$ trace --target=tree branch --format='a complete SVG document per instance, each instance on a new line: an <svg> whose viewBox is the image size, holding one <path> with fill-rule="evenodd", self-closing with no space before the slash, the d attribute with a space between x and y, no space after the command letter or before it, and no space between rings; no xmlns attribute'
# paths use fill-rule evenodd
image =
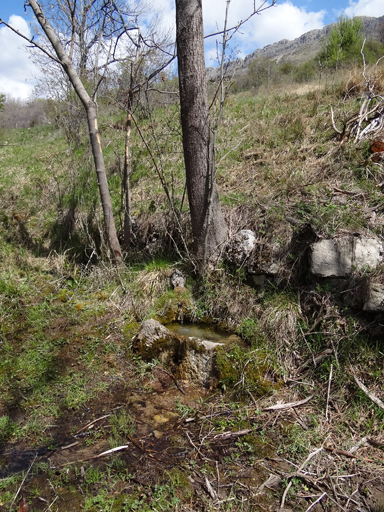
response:
<svg viewBox="0 0 384 512"><path fill-rule="evenodd" d="M0 25L3 24L15 33L22 38L27 41L35 47L42 51L44 53L51 59L55 61L60 64L62 64L61 61L56 58L41 46L34 41L33 40L33 36L32 39L31 39L24 35L0 18Z"/></svg>

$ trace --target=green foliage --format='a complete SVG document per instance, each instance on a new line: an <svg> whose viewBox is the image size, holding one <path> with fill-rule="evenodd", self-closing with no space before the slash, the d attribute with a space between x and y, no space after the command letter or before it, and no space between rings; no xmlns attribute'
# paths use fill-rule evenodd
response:
<svg viewBox="0 0 384 512"><path fill-rule="evenodd" d="M265 350L257 349L248 352L242 347L234 343L231 347L226 346L218 351L217 358L219 381L222 388L231 392L239 396L246 396L249 391L255 397L260 397L270 392L275 388L275 384L270 377L273 375L273 364L269 354Z"/></svg>
<svg viewBox="0 0 384 512"><path fill-rule="evenodd" d="M134 418L128 413L124 409L115 413L109 418L109 422L113 439L111 444L117 446L126 442L128 437L132 437L135 432L136 428L136 423Z"/></svg>
<svg viewBox="0 0 384 512"><path fill-rule="evenodd" d="M11 437L16 429L16 425L15 422L6 415L0 417L0 445Z"/></svg>
<svg viewBox="0 0 384 512"><path fill-rule="evenodd" d="M359 58L363 40L363 36L362 32L363 26L363 22L357 18L350 19L341 15L339 19L328 35L328 38L320 55L320 59L326 62L329 67L333 67L337 69L341 62L350 62Z"/></svg>
<svg viewBox="0 0 384 512"><path fill-rule="evenodd" d="M264 337L260 330L260 325L255 317L249 317L242 319L242 320L240 325L235 332L244 339L248 341L252 346L258 346L264 341Z"/></svg>
<svg viewBox="0 0 384 512"><path fill-rule="evenodd" d="M0 93L0 111L4 110L4 104L6 99L5 95Z"/></svg>
<svg viewBox="0 0 384 512"><path fill-rule="evenodd" d="M273 61L266 58L262 59L255 58L251 63L249 67L248 78L252 87L258 88L262 85L268 86L275 82L278 75L278 68L277 64Z"/></svg>
<svg viewBox="0 0 384 512"><path fill-rule="evenodd" d="M294 71L294 77L295 81L299 83L311 81L314 77L316 73L316 65L314 61L308 61L304 63L299 65Z"/></svg>

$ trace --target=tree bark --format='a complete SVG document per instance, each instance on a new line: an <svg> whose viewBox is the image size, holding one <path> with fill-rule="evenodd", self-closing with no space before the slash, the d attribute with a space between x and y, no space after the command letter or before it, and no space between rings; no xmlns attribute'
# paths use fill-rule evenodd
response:
<svg viewBox="0 0 384 512"><path fill-rule="evenodd" d="M213 168L210 162L210 152L211 136L204 52L204 42L202 8L202 0L176 0L176 32L179 78L179 83L184 156L186 179L194 242L194 251L201 265L205 266L204 254L209 261L217 253L221 244L226 240L227 228L220 205ZM211 219L208 226L208 219Z"/></svg>
<svg viewBox="0 0 384 512"><path fill-rule="evenodd" d="M97 106L87 92L71 61L65 51L57 35L44 14L40 6L36 0L29 0L29 4L34 12L36 18L50 42L63 68L82 103L86 112L91 145L96 171L98 184L104 216L104 221L107 238L112 257L113 262L117 264L122 262L122 256L115 225L105 166L97 120Z"/></svg>
<svg viewBox="0 0 384 512"><path fill-rule="evenodd" d="M130 180L130 176L132 171L131 160L131 138L132 116L132 99L130 96L126 124L126 133L124 163L124 175L123 179L124 191L124 250L128 252L131 244L132 232L131 203Z"/></svg>

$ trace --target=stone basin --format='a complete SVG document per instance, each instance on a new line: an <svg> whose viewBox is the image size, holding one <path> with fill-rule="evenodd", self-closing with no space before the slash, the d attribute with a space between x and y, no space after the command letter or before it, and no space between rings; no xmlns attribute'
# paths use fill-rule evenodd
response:
<svg viewBox="0 0 384 512"><path fill-rule="evenodd" d="M143 322L139 331L132 341L133 350L137 353L144 359L149 360L154 358L159 360L162 364L169 368L178 379L193 381L207 387L211 386L217 374L216 355L219 348L225 345L227 341L235 342L241 339L233 335L224 339L220 336L220 341L214 341L191 336L187 336L174 332L152 318Z"/></svg>

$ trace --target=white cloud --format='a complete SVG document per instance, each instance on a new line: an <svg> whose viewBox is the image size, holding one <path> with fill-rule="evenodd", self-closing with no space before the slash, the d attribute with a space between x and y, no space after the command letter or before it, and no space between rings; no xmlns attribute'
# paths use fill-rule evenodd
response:
<svg viewBox="0 0 384 512"><path fill-rule="evenodd" d="M366 16L379 17L384 15L384 4L382 0L358 0L357 2L349 1L350 6L345 9L345 13L348 17L359 16L363 15Z"/></svg>
<svg viewBox="0 0 384 512"><path fill-rule="evenodd" d="M242 52L249 53L255 50L283 39L293 39L311 30L323 27L323 20L326 13L325 10L314 12L307 12L305 9L296 7L290 1L286 1L264 11L259 15L254 16L241 28L240 32L236 37L236 42ZM217 0L213 1L205 0L204 7L204 14L205 28L206 32L212 32L223 26L225 4L225 0ZM253 8L253 0L232 0L230 5L229 22L229 26L234 26L240 21L246 19Z"/></svg>
<svg viewBox="0 0 384 512"><path fill-rule="evenodd" d="M16 98L27 99L32 93L34 82L33 75L36 74L36 69L23 47L23 40L16 34L3 25L0 29L0 47L2 50L0 53L0 92ZM31 35L29 25L21 16L12 15L9 19L9 24L20 32L28 37Z"/></svg>

